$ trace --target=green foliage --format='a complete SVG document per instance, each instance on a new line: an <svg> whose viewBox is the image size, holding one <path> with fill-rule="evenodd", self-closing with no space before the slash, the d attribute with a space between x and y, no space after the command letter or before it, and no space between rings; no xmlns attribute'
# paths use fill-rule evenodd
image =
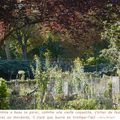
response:
<svg viewBox="0 0 120 120"><path fill-rule="evenodd" d="M52 36L49 36L47 41L42 44L39 49L40 56L44 58L44 56L45 52L49 51L51 55L51 56L53 59L57 59L61 54L62 56L62 49L61 45L60 40L55 40L50 37Z"/></svg>
<svg viewBox="0 0 120 120"><path fill-rule="evenodd" d="M104 92L104 96L108 98L112 99L112 82L109 82L108 85L108 89Z"/></svg>
<svg viewBox="0 0 120 120"><path fill-rule="evenodd" d="M61 79L57 79L56 82L56 89L55 87L56 91L56 94L61 94L62 92L62 80Z"/></svg>
<svg viewBox="0 0 120 120"><path fill-rule="evenodd" d="M101 52L101 50L109 48L108 47L109 43L107 40L104 40L97 42L93 44L93 53L89 56L87 57L86 55L85 60L84 62L89 65L96 65L102 63L108 63L108 62L107 58L105 58L102 56L100 56Z"/></svg>
<svg viewBox="0 0 120 120"><path fill-rule="evenodd" d="M84 68L80 59L81 58L76 58L73 62L74 64L72 70L71 76L72 80L71 78L70 83L73 87L73 92L77 93L82 92L84 91L82 90L81 92L81 89L83 89L86 82L87 82L86 75L84 71Z"/></svg>
<svg viewBox="0 0 120 120"><path fill-rule="evenodd" d="M63 93L62 88L63 79L62 78L62 73L61 68L60 70L57 66L54 70L55 71L51 71L51 75L53 72L53 75L51 77L54 79L55 83L55 94L59 96L59 95ZM57 96L56 95L56 97L57 97Z"/></svg>
<svg viewBox="0 0 120 120"><path fill-rule="evenodd" d="M117 70L117 74L120 78L120 68L118 68Z"/></svg>
<svg viewBox="0 0 120 120"><path fill-rule="evenodd" d="M49 82L48 76L49 78L49 72L48 63L46 66L46 71L43 71L41 67L41 63L38 57L36 55L35 57L36 65L36 69L34 70L33 68L34 78L36 81L36 85L37 83L38 90L36 94L37 100L37 109L42 109L43 107L43 99L47 88L48 80Z"/></svg>
<svg viewBox="0 0 120 120"><path fill-rule="evenodd" d="M97 99L98 105L98 109L106 109L104 110L109 109L113 109L113 102L111 98L107 97L102 97L102 96L98 98Z"/></svg>
<svg viewBox="0 0 120 120"><path fill-rule="evenodd" d="M46 57L45 61L45 65L46 69L49 69L50 67L50 62L51 52L48 50L44 53L45 59Z"/></svg>
<svg viewBox="0 0 120 120"><path fill-rule="evenodd" d="M105 21L104 25L105 23L104 32L101 34L102 38L103 39L104 39L108 40L109 44L108 49L103 49L102 51L102 55L107 58L112 62L113 62L118 65L120 64L119 61L120 63L120 53L119 55L120 51L120 37L119 39L120 33L120 25L119 21L115 21L117 22L110 24L112 23L106 23Z"/></svg>
<svg viewBox="0 0 120 120"><path fill-rule="evenodd" d="M5 52L5 49L4 51L1 47L0 50L0 60L3 59L7 58L6 57Z"/></svg>
<svg viewBox="0 0 120 120"><path fill-rule="evenodd" d="M63 54L62 53L62 48L60 44L60 40L52 40L51 36L50 38L49 36L48 41L46 45L52 54L52 58L56 58L57 59L59 55Z"/></svg>
<svg viewBox="0 0 120 120"><path fill-rule="evenodd" d="M101 64L102 62L104 64L109 63L109 60L108 60L102 56L101 57L99 53L98 56L94 57L96 56L92 57L89 57L89 58L85 60L85 64L89 65L89 66L93 65L97 65L96 66Z"/></svg>
<svg viewBox="0 0 120 120"><path fill-rule="evenodd" d="M6 82L4 79L0 78L0 109L8 109L9 105L8 107L8 98L9 94Z"/></svg>
<svg viewBox="0 0 120 120"><path fill-rule="evenodd" d="M87 99L89 100L85 99L81 99L79 100L69 101L67 105L67 108L70 109L82 110L85 109L83 110L91 109L89 110L96 109L97 105L97 101L94 99Z"/></svg>
<svg viewBox="0 0 120 120"><path fill-rule="evenodd" d="M90 57L85 61L89 64L91 64L95 63L94 60L95 62L95 57Z"/></svg>

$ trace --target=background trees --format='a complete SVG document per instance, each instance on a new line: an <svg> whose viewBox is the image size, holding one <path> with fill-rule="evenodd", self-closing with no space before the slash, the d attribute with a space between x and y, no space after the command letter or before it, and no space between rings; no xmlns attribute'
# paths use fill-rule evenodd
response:
<svg viewBox="0 0 120 120"><path fill-rule="evenodd" d="M120 33L120 25L119 21L116 21L116 22L112 24L110 23L107 24L106 22L106 24L104 32L102 34L102 38L108 40L109 44L108 48L107 49L103 49L102 51L102 55L108 59L112 62L118 65L117 66L119 69L120 65L119 67L120 63L120 37L119 39Z"/></svg>
<svg viewBox="0 0 120 120"><path fill-rule="evenodd" d="M114 22L117 16L119 19L119 8L120 8L119 4L120 4L118 0L112 0L106 1L102 0L77 0L79 1L73 0L39 0L41 1L35 0L17 0L5 1L1 0L1 3L0 20L3 24L1 29L5 29L0 32L4 32L3 36L0 41L1 47L4 43L7 47L6 51L9 51L9 42L3 42L4 41L8 39L10 35L14 36L15 37L16 31L19 36L19 48L21 49L21 52L23 57L21 58L26 58L26 54L30 53L31 52L28 52L35 48L37 42L38 43L37 47L41 45L45 35L48 31L54 34L59 36L61 46L65 49L63 53L69 57L75 57L79 56L83 58L84 59L89 59L89 57L94 56L95 52L94 46L100 43L103 43L101 49L104 48L104 42L102 42L101 37L101 32L102 32L104 28L103 21L107 20L108 22L112 20ZM20 40L20 33L24 32L24 38L22 34L22 40ZM10 58L9 52L5 52L7 53L7 57ZM26 39L29 35L29 39L30 40L24 39L27 35ZM32 29L30 27L31 25L34 26ZM98 54L100 50L96 50ZM30 34L26 32L31 31ZM33 37L37 35L37 38ZM11 38L17 40L16 38ZM20 41L24 41L25 42L20 42Z"/></svg>

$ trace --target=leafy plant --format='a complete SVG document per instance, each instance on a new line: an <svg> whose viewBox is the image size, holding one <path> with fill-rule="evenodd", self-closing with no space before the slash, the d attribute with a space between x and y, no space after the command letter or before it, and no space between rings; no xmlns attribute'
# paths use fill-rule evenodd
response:
<svg viewBox="0 0 120 120"><path fill-rule="evenodd" d="M104 96L108 98L112 99L112 82L109 82L108 85L108 89L104 92Z"/></svg>
<svg viewBox="0 0 120 120"><path fill-rule="evenodd" d="M97 101L94 99L87 99L89 100L85 99L81 99L79 100L69 101L67 105L67 108L70 109L83 110L84 108L84 110L88 109L93 110L91 109L96 109L97 105Z"/></svg>
<svg viewBox="0 0 120 120"><path fill-rule="evenodd" d="M102 35L102 39L104 39L108 40L109 44L108 49L103 49L102 51L102 55L107 58L112 62L113 62L118 65L120 64L119 62L120 62L119 58L120 60L120 53L119 55L120 49L120 40L119 35L120 37L120 31L119 33L120 29L120 24L117 20L116 22L111 24L111 23L104 22L105 27L104 28L104 32L102 32L101 37Z"/></svg>
<svg viewBox="0 0 120 120"><path fill-rule="evenodd" d="M84 87L86 81L87 83L87 79L84 71L84 68L80 59L81 58L76 58L73 63L74 63L72 70L71 77L72 75L72 78L70 82L70 84L71 84L73 88L73 92L79 94L79 92L83 92L84 90L83 91Z"/></svg>
<svg viewBox="0 0 120 120"><path fill-rule="evenodd" d="M41 63L38 57L36 55L35 57L36 65L36 69L34 70L33 68L34 78L36 82L37 87L38 89L36 94L37 102L37 109L41 109L45 106L43 106L43 101L45 93L47 89L47 87L49 80L49 71L50 71L48 63L49 63L48 60L49 59L46 59L46 63L45 67L46 67L44 71L42 70Z"/></svg>
<svg viewBox="0 0 120 120"><path fill-rule="evenodd" d="M0 78L0 109L8 109L9 106L8 101L9 94L6 82L4 79Z"/></svg>

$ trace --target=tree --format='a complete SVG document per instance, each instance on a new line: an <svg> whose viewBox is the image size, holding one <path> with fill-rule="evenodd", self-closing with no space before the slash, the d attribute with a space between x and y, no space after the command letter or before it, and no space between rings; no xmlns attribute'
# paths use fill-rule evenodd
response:
<svg viewBox="0 0 120 120"><path fill-rule="evenodd" d="M11 60L10 47L10 40L6 40L8 41L4 41L4 45L6 56L7 60Z"/></svg>
<svg viewBox="0 0 120 120"><path fill-rule="evenodd" d="M108 49L103 49L102 51L102 55L111 61L111 62L116 64L119 69L120 69L120 22L118 21L114 22L116 23L106 23L105 21L105 25L104 32L102 32L102 39L105 39L109 41L109 44Z"/></svg>
<svg viewBox="0 0 120 120"><path fill-rule="evenodd" d="M1 20L5 22L4 23L6 27L5 36L3 40L2 41L14 31L22 28L28 25L38 23L42 23L51 28L51 31L59 32L63 35L62 36L61 40L63 41L63 45L67 40L67 43L71 45L72 49L72 51L75 49L74 53L78 53L83 54L85 50L85 54L86 52L91 51L91 47L95 42L100 40L100 36L99 31L103 30L102 29L102 21L107 15L107 19L111 18L110 17L109 13L106 6L110 3L113 4L112 9L113 7L112 11L115 11L118 15L119 9L119 0L109 0L111 1L103 0L58 0L30 0L32 1L26 0L22 0L22 2L18 2L15 0L13 0L5 2L2 0L1 2L1 12L0 10ZM2 7L3 6L8 6L6 7ZM6 11L8 11L9 10L8 14ZM16 24L18 25L20 26L16 26Z"/></svg>
<svg viewBox="0 0 120 120"><path fill-rule="evenodd" d="M3 41L7 39L7 37L9 37L14 31L22 29L24 27L29 24L33 24L39 21L40 22L41 21L43 17L42 16L44 9L45 8L41 7L43 5L44 6L42 2L44 2L44 0L39 1L40 4L39 7L43 8L40 12L39 10L39 14L38 16L38 11L37 14L35 10L36 6L35 8L36 2L38 0L27 1L29 0L12 0L8 1L10 0L3 1L5 0L1 0L0 3L0 22L2 22L5 24L2 27L4 30L5 28L4 35L1 39L0 42L3 43ZM39 20L36 18L39 16Z"/></svg>
<svg viewBox="0 0 120 120"><path fill-rule="evenodd" d="M33 27L31 26L26 26L25 28L18 30L16 30L12 36L15 40L16 39L21 49L22 57L24 60L27 59L27 51L28 43L32 36L31 37L32 32L31 32Z"/></svg>
<svg viewBox="0 0 120 120"><path fill-rule="evenodd" d="M49 51L51 54L51 56L56 62L58 58L61 54L62 56L62 48L60 40L58 39L54 40L56 39L52 38L52 36L48 36L48 37L47 41L42 44L39 49L40 51L40 56L42 57L43 56L45 52Z"/></svg>

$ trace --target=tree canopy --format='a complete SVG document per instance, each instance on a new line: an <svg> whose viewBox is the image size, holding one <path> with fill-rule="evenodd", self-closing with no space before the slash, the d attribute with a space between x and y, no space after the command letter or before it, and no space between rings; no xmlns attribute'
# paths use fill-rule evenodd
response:
<svg viewBox="0 0 120 120"><path fill-rule="evenodd" d="M103 21L107 20L108 21L119 17L119 12L120 4L119 0L66 0L5 0L7 1L1 0L0 3L0 17L1 37L0 42L2 46L4 40L5 41L10 35L14 33L14 31L19 30L23 28L32 24L40 23L45 28L49 28L49 30L54 32L55 33L60 33L61 35L61 40L63 43L63 47L67 44L69 48L71 48L70 52L76 53L80 55L84 52L86 54L92 50L91 46L95 43L100 41L101 38L100 33L103 29Z"/></svg>

